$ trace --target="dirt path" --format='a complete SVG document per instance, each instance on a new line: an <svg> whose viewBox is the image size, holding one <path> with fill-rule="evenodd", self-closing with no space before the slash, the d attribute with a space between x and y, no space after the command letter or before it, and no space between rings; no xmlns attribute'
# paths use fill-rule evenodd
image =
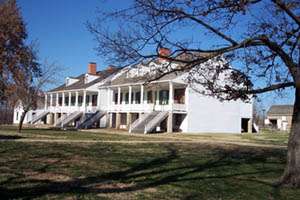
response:
<svg viewBox="0 0 300 200"><path fill-rule="evenodd" d="M263 144L253 143L247 142L227 141L223 141L214 139L210 140L206 139L202 139L182 140L173 140L169 141L165 140L147 140L149 141L143 140L145 141L139 140L129 140L131 141L123 140L88 140L56 139L30 139L25 138L21 139L6 139L0 140L0 142L12 141L19 142L26 142L31 143L35 142L56 143L83 143L89 144L104 143L125 144L151 144L160 143L160 144L164 143L169 144L167 143L180 144L206 144L222 146L223 145L230 145L245 146L252 147L271 148L282 149L286 149L287 147L283 145Z"/></svg>

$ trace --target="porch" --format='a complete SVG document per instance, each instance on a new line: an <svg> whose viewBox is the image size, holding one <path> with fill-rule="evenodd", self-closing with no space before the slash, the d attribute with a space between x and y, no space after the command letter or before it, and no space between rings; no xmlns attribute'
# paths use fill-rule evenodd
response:
<svg viewBox="0 0 300 200"><path fill-rule="evenodd" d="M186 104L187 92L185 84L174 83L170 81L171 82L165 82L150 84L146 86L142 85L130 85L126 86L110 87L108 92L110 97L110 102L107 110L110 112L133 112L140 113L144 112L146 113L154 111L170 111L178 113L186 113Z"/></svg>

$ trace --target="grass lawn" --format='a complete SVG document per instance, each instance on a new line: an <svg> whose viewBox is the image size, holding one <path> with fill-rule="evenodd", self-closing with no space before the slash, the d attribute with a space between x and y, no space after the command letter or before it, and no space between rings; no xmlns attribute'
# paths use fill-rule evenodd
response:
<svg viewBox="0 0 300 200"><path fill-rule="evenodd" d="M299 199L300 189L279 188L272 185L275 180L281 176L285 163L286 150L282 148L270 148L241 146L232 144L192 143L168 143L173 136L175 141L183 139L187 141L196 139L200 140L207 137L206 135L150 136L141 137L108 133L96 133L69 131L59 131L35 129L26 129L23 135L16 134L14 128L2 127L0 131L0 199L244 199ZM147 143L143 144L137 143L128 144L116 143L91 143L29 142L17 140L19 137L35 139L46 138L63 138L67 140L107 140L111 141L118 140L123 141L134 140L149 141L159 139L165 143ZM262 144L268 142L272 136L263 136L239 136L241 141L250 141ZM279 139L277 135L272 143L274 145L286 139L286 134L284 139ZM221 135L215 135L216 138L225 137ZM237 135L229 136L237 139Z"/></svg>

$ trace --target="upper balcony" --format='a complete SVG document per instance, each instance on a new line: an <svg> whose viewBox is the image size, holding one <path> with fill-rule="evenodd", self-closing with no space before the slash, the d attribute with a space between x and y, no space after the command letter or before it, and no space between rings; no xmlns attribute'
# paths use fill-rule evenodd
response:
<svg viewBox="0 0 300 200"><path fill-rule="evenodd" d="M108 110L114 112L140 112L163 111L169 111L181 113L186 113L186 86L182 84L176 84L172 82L165 82L163 83L158 83L147 86L140 85L117 87L111 88L110 94L111 96L111 101L108 107Z"/></svg>

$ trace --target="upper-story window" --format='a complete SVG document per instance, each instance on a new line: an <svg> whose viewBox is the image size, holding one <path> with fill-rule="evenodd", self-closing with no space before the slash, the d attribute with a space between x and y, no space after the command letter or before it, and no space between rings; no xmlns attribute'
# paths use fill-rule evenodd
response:
<svg viewBox="0 0 300 200"><path fill-rule="evenodd" d="M147 103L153 103L153 95L152 91L148 91L147 94Z"/></svg>
<svg viewBox="0 0 300 200"><path fill-rule="evenodd" d="M97 99L98 95L92 95L92 106L97 106Z"/></svg>
<svg viewBox="0 0 300 200"><path fill-rule="evenodd" d="M60 97L59 96L58 101L59 106L62 106L62 99L64 98Z"/></svg>
<svg viewBox="0 0 300 200"><path fill-rule="evenodd" d="M117 104L118 102L118 93L114 93L114 103Z"/></svg>
<svg viewBox="0 0 300 200"><path fill-rule="evenodd" d="M125 104L128 104L129 102L129 95L128 91L125 95Z"/></svg>
<svg viewBox="0 0 300 200"><path fill-rule="evenodd" d="M167 105L169 102L169 90L161 90L159 93L159 104L163 105Z"/></svg>
<svg viewBox="0 0 300 200"><path fill-rule="evenodd" d="M83 96L78 96L78 106L82 106L83 100Z"/></svg>
<svg viewBox="0 0 300 200"><path fill-rule="evenodd" d="M69 102L69 97L65 97L65 106L68 106Z"/></svg>
<svg viewBox="0 0 300 200"><path fill-rule="evenodd" d="M76 98L75 96L71 96L71 105L74 106L75 106Z"/></svg>
<svg viewBox="0 0 300 200"><path fill-rule="evenodd" d="M174 92L174 103L179 104L184 104L185 102L185 90L184 88L182 89L175 89Z"/></svg>
<svg viewBox="0 0 300 200"><path fill-rule="evenodd" d="M136 104L140 104L142 102L140 100L141 96L141 92L136 92L135 98L135 102Z"/></svg>
<svg viewBox="0 0 300 200"><path fill-rule="evenodd" d="M89 105L90 101L90 96L88 94L86 97L86 105Z"/></svg>

